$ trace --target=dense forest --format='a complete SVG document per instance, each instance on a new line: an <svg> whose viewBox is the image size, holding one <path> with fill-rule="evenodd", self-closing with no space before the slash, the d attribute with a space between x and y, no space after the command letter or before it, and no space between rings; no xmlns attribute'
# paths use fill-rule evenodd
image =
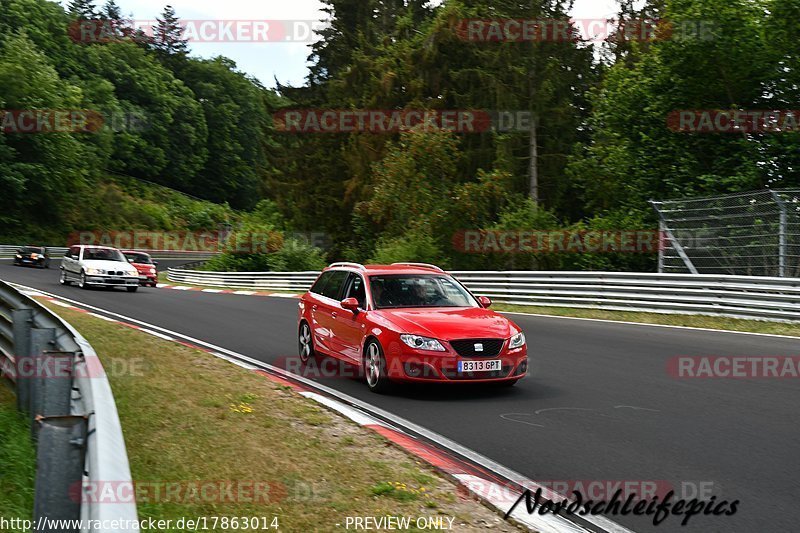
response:
<svg viewBox="0 0 800 533"><path fill-rule="evenodd" d="M446 0L433 7L427 0L324 0L329 23L312 49L310 73L304 86L267 88L224 58L192 58L175 12L167 6L152 37L131 30L114 0L100 7L88 0L73 0L67 7L45 0L0 0L0 110L79 109L95 111L107 120L95 133L0 134L0 236L4 242L44 238L52 244L72 231L92 229L211 229L229 223L238 231L318 232L328 234L331 245L323 254L287 237L284 244L287 261L231 254L217 261L217 268L316 268L323 260L431 261L455 268L574 268L653 269L653 254L463 254L452 243L460 230L542 229L603 230L653 229L657 222L647 200L800 185L800 133L687 134L669 127L668 118L677 110L798 109L800 101L800 0L620 0L619 21L660 21L653 38L637 39L619 32L599 42L571 39L465 40L463 21L498 19L568 20L570 1ZM527 112L526 128L465 133L428 128L385 132L291 133L275 118L296 109L335 110L481 110ZM199 199L183 209L143 202L117 181L122 178L165 186ZM114 37L89 43L73 37L76 20L113 20Z"/></svg>

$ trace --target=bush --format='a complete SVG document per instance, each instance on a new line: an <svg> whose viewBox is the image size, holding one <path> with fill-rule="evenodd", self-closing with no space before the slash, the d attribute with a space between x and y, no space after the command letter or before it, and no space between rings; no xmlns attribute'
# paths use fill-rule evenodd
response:
<svg viewBox="0 0 800 533"><path fill-rule="evenodd" d="M412 231L401 237L380 241L370 262L380 264L389 264L397 262L420 262L436 264L444 268L449 262L434 238L429 233L422 229Z"/></svg>
<svg viewBox="0 0 800 533"><path fill-rule="evenodd" d="M327 265L322 250L306 243L295 239L288 239L282 243L282 247L271 253L243 253L228 251L213 258L205 264L204 270L223 272L260 272L273 271L277 272L316 271L323 269Z"/></svg>

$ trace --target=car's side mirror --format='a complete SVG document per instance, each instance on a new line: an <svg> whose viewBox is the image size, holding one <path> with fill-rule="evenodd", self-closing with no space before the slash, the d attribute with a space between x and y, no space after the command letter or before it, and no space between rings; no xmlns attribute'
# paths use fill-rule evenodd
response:
<svg viewBox="0 0 800 533"><path fill-rule="evenodd" d="M349 310L353 312L357 312L359 308L359 303L357 299L351 297L345 299L340 302L342 308Z"/></svg>
<svg viewBox="0 0 800 533"><path fill-rule="evenodd" d="M481 305L485 308L489 308L492 304L492 300L488 297L484 296L481 296L478 298Z"/></svg>
<svg viewBox="0 0 800 533"><path fill-rule="evenodd" d="M159 263L156 261L152 261L152 265L154 266L158 266Z"/></svg>

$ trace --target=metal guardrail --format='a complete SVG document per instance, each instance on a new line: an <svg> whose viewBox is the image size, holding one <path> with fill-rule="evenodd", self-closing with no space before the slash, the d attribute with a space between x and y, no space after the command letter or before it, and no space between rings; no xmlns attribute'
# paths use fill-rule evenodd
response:
<svg viewBox="0 0 800 533"><path fill-rule="evenodd" d="M104 504L82 497L84 487L94 490L104 487L132 486L130 469L118 413L109 382L97 355L89 343L68 323L31 298L21 293L5 282L0 281L0 375L12 384L16 394L18 408L30 417L32 436L37 444L37 467L34 508L34 520L82 520L87 530L115 533L116 529L99 529L95 526L125 520L133 526L138 518L135 502ZM67 528L59 531L79 531Z"/></svg>
<svg viewBox="0 0 800 533"><path fill-rule="evenodd" d="M142 249L141 251L148 253L155 259L184 259L207 260L219 254L218 253L209 251L183 250L150 250ZM0 245L0 258L13 258L17 251L24 246L14 245ZM54 247L46 246L49 255L51 259L59 259L67 252L68 248L64 247Z"/></svg>
<svg viewBox="0 0 800 533"><path fill-rule="evenodd" d="M319 272L312 271L306 272L261 272L257 273L235 272L213 272L190 270L183 268L168 268L168 279L173 282L187 283L215 287L224 287L244 289L287 291L307 291L319 275Z"/></svg>
<svg viewBox="0 0 800 533"><path fill-rule="evenodd" d="M475 294L488 296L500 303L546 307L580 308L679 314L696 314L748 319L783 321L800 321L800 278L786 278L710 275L589 272L487 271L453 271L453 275L461 281ZM217 287L302 291L308 290L319 272L296 272L222 273L170 268L167 273L170 281Z"/></svg>

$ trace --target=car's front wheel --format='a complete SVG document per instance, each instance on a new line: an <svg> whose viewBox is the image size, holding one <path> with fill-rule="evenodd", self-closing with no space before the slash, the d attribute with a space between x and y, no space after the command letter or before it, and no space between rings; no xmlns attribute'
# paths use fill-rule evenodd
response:
<svg viewBox="0 0 800 533"><path fill-rule="evenodd" d="M82 289L88 289L88 286L86 282L86 276L84 271L81 271L79 279L78 286Z"/></svg>
<svg viewBox="0 0 800 533"><path fill-rule="evenodd" d="M127 291L131 293L133 293L137 292L138 288L138 287L133 286L129 286L128 288L127 286Z"/></svg>
<svg viewBox="0 0 800 533"><path fill-rule="evenodd" d="M313 341L310 327L307 322L303 322L299 329L299 337L298 342L299 356L302 363L305 364L316 355L313 345Z"/></svg>
<svg viewBox="0 0 800 533"><path fill-rule="evenodd" d="M387 367L383 351L379 343L375 340L369 340L365 348L364 365L364 370L368 387L372 392L379 393L386 392L390 387L390 381L387 375Z"/></svg>

